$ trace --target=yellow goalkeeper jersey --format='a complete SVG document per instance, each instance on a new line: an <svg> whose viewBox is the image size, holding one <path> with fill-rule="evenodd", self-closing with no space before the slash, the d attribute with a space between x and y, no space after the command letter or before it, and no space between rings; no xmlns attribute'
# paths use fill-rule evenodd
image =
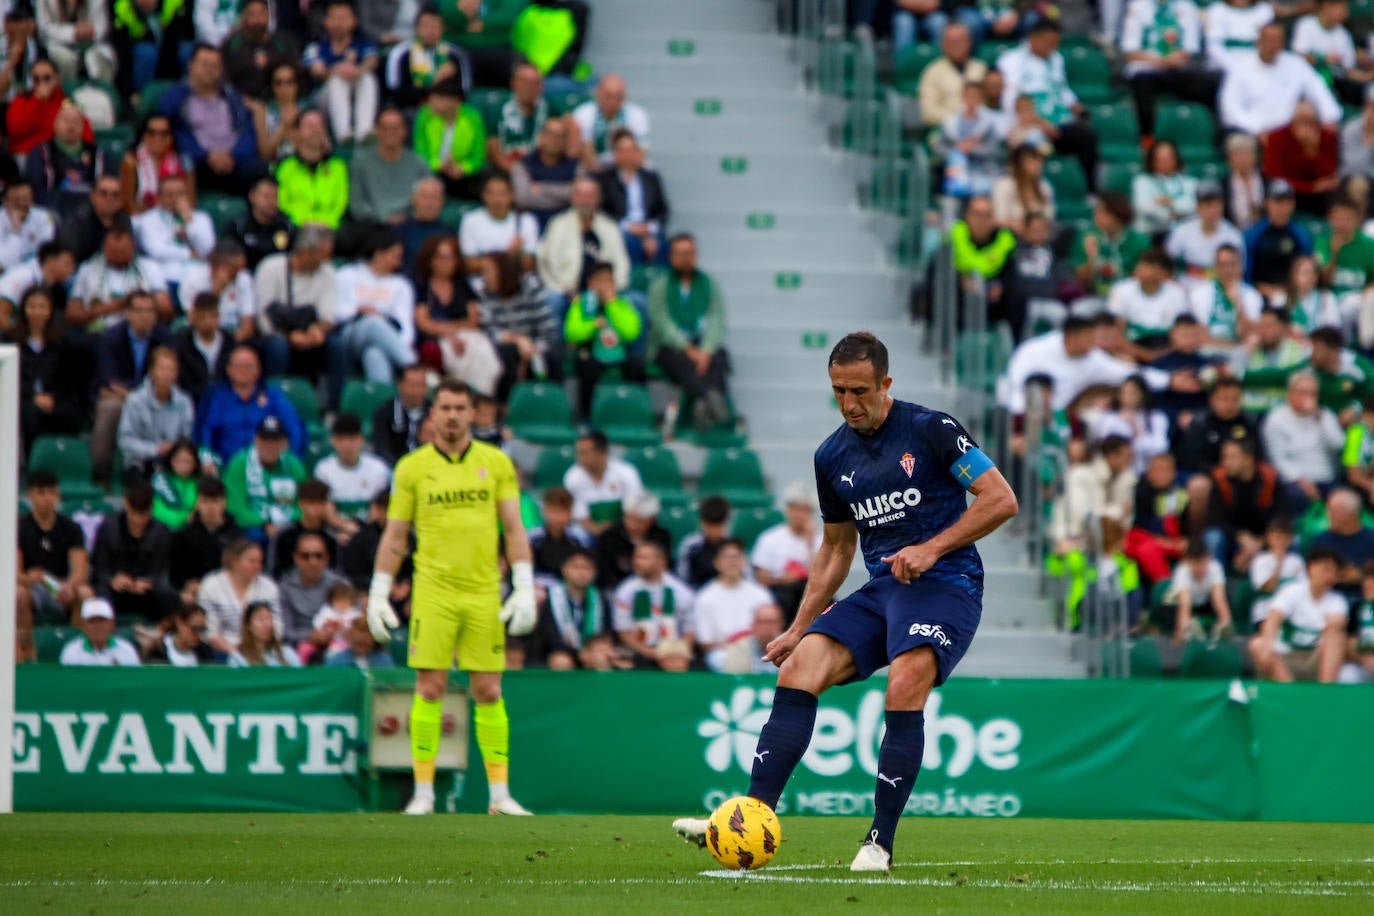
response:
<svg viewBox="0 0 1374 916"><path fill-rule="evenodd" d="M461 591L491 592L499 589L498 551L500 531L499 502L520 497L515 468L505 452L475 439L461 455L450 457L430 443L404 456L396 465L387 517L412 522L418 543L414 558L416 584Z"/></svg>

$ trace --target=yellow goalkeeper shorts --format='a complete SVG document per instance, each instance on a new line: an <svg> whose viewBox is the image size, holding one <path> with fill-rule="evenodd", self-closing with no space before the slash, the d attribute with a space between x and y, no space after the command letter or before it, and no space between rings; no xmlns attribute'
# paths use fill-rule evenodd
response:
<svg viewBox="0 0 1374 916"><path fill-rule="evenodd" d="M505 670L505 627L499 620L500 604L499 592L483 595L456 592L417 582L412 593L411 614L407 654L409 667L416 669L450 670L456 657L458 669L466 671L495 672Z"/></svg>

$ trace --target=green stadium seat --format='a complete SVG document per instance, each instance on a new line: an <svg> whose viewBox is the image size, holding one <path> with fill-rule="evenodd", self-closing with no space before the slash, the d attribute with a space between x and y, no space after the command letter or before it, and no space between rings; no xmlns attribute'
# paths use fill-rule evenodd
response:
<svg viewBox="0 0 1374 916"><path fill-rule="evenodd" d="M732 516L731 527L731 536L744 542L747 550L751 550L759 535L764 531L784 521L783 512L771 507L753 507L735 510Z"/></svg>
<svg viewBox="0 0 1374 916"><path fill-rule="evenodd" d="M1192 640L1186 644L1178 673L1181 678L1215 679L1241 677L1243 666L1239 649L1234 640L1222 640L1215 642Z"/></svg>
<svg viewBox="0 0 1374 916"><path fill-rule="evenodd" d="M456 232L460 229L462 218L468 212L477 208L481 205L473 201L457 200L449 200L443 207L440 214L440 221Z"/></svg>
<svg viewBox="0 0 1374 916"><path fill-rule="evenodd" d="M1130 678L1151 679L1161 677L1163 673L1163 667L1158 644L1153 638L1146 637L1135 640L1132 644L1129 655Z"/></svg>
<svg viewBox="0 0 1374 916"><path fill-rule="evenodd" d="M568 114L579 105L590 99L590 95L585 91L573 90L574 91L546 93L545 98L549 106L550 115L557 116Z"/></svg>
<svg viewBox="0 0 1374 916"><path fill-rule="evenodd" d="M698 493L724 496L736 508L772 507L774 500L768 491L760 462L755 452L741 448L712 449L707 455L698 488Z"/></svg>
<svg viewBox="0 0 1374 916"><path fill-rule="evenodd" d="M1140 162L1141 158L1139 126L1134 106L1128 102L1119 103L1115 102L1095 105L1091 111L1091 122L1100 139L1099 156L1103 163Z"/></svg>
<svg viewBox="0 0 1374 916"><path fill-rule="evenodd" d="M42 663L57 663L63 648L67 642L81 635L81 631L75 627L65 626L36 626L33 630L35 649L38 661Z"/></svg>
<svg viewBox="0 0 1374 916"><path fill-rule="evenodd" d="M1117 98L1118 93L1112 85L1112 70L1111 63L1099 48L1091 44L1069 46L1062 49L1067 77L1074 92L1083 104L1112 101Z"/></svg>
<svg viewBox="0 0 1374 916"><path fill-rule="evenodd" d="M630 289L640 293L646 293L656 277L665 272L664 268L653 265L633 265L631 268Z"/></svg>
<svg viewBox="0 0 1374 916"><path fill-rule="evenodd" d="M398 667L404 667L408 665L408 629L405 625L391 631L392 638L387 647L393 661Z"/></svg>
<svg viewBox="0 0 1374 916"><path fill-rule="evenodd" d="M674 438L707 449L745 446L748 437L739 429L738 415L732 399L727 396L727 404L730 409L730 417L708 428L698 430L694 418L694 400L684 395L673 433Z"/></svg>
<svg viewBox="0 0 1374 916"><path fill-rule="evenodd" d="M1186 167L1192 168L1203 163L1220 161L1220 155L1216 145L1216 135L1215 124L1210 110L1205 106L1194 103L1179 102L1159 106L1156 115L1155 140L1170 140L1178 147L1180 156Z"/></svg>
<svg viewBox="0 0 1374 916"><path fill-rule="evenodd" d="M689 536L697 530L697 512L692 506L688 505L663 506L656 520L669 532L674 550ZM670 557L670 564L674 559Z"/></svg>
<svg viewBox="0 0 1374 916"><path fill-rule="evenodd" d="M974 55L990 67L995 67L998 59L1002 54L1016 47L1017 42L1013 40L990 39L980 42Z"/></svg>
<svg viewBox="0 0 1374 916"><path fill-rule="evenodd" d="M624 384L608 384L604 382L597 387L594 394L590 420L592 427L602 431L612 443L624 445L657 445L661 440L660 432L656 425L653 405L647 388L640 385Z"/></svg>
<svg viewBox="0 0 1374 916"><path fill-rule="evenodd" d="M516 437L538 444L561 444L575 442L576 434L573 410L561 385L538 382L516 384L511 393L506 423Z"/></svg>
<svg viewBox="0 0 1374 916"><path fill-rule="evenodd" d="M304 462L307 472L312 474L316 465L325 458L334 453L329 441L312 439L307 446Z"/></svg>
<svg viewBox="0 0 1374 916"><path fill-rule="evenodd" d="M378 406L393 399L396 393L394 384L373 382L354 378L346 382L340 398L339 413L352 413L359 417L362 423L365 435L370 436L372 417Z"/></svg>
<svg viewBox="0 0 1374 916"><path fill-rule="evenodd" d="M63 499L67 501L78 501L88 499L104 499L104 490L93 483L91 454L87 445L77 437L65 436L42 436L35 439L31 447L28 464L29 469L46 469L52 471L59 479Z"/></svg>
<svg viewBox="0 0 1374 916"><path fill-rule="evenodd" d="M535 490L543 491L555 486L562 486L565 473L575 462L575 447L571 444L545 446L540 452L533 478L532 485Z"/></svg>
<svg viewBox="0 0 1374 916"><path fill-rule="evenodd" d="M1189 163L1185 172L1201 181L1210 180L1224 185L1229 173L1225 163L1221 161L1215 162L1204 162L1195 164Z"/></svg>
<svg viewBox="0 0 1374 916"><path fill-rule="evenodd" d="M142 88L136 110L136 119L140 121L150 113L157 110L163 93L177 83L173 80L153 80Z"/></svg>
<svg viewBox="0 0 1374 916"><path fill-rule="evenodd" d="M111 127L93 131L96 145L106 154L108 160L112 167L118 167L127 151L134 146L135 139L134 132L134 126L130 124L117 124Z"/></svg>
<svg viewBox="0 0 1374 916"><path fill-rule="evenodd" d="M908 95L916 94L921 74L927 66L941 55L940 47L931 43L914 43L897 52L894 61L893 85L901 92Z"/></svg>
<svg viewBox="0 0 1374 916"><path fill-rule="evenodd" d="M205 192L198 195L197 207L207 213L214 223L217 235L223 235L232 220L247 210L248 204L244 197L212 192Z"/></svg>
<svg viewBox="0 0 1374 916"><path fill-rule="evenodd" d="M477 88L473 92L466 102L481 114L486 131L490 134L496 130L499 121L501 109L512 94L509 89L501 88Z"/></svg>
<svg viewBox="0 0 1374 916"><path fill-rule="evenodd" d="M1133 178L1144 170L1139 162L1117 162L1103 161L1100 166L1099 173L1099 191L1116 191L1127 195L1131 194Z"/></svg>
<svg viewBox="0 0 1374 916"><path fill-rule="evenodd" d="M693 500L684 486L681 469L675 453L670 449L660 446L628 447L622 455L623 459L635 467L645 488L658 497L663 505L689 505Z"/></svg>
<svg viewBox="0 0 1374 916"><path fill-rule="evenodd" d="M1087 199L1088 187L1086 176L1078 160L1072 157L1053 157L1045 161L1044 176L1055 192L1056 220L1062 222L1091 216L1092 209Z"/></svg>
<svg viewBox="0 0 1374 916"><path fill-rule="evenodd" d="M314 384L305 378L290 376L273 378L269 382L279 388L290 402L305 425L312 441L327 438L327 429L323 426L317 393Z"/></svg>

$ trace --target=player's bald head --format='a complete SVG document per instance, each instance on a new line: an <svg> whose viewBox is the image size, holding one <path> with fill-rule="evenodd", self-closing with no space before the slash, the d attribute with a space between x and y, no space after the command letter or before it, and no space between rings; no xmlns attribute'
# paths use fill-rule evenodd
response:
<svg viewBox="0 0 1374 916"><path fill-rule="evenodd" d="M888 376L889 362L887 347L871 332L862 331L849 334L840 340L831 351L828 366L854 366L866 362L872 364L875 380L880 381Z"/></svg>

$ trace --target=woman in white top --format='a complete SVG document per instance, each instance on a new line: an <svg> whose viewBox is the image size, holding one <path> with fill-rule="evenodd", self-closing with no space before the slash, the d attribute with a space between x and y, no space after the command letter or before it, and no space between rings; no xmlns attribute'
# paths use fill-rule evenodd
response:
<svg viewBox="0 0 1374 916"><path fill-rule="evenodd" d="M1294 259L1290 271L1289 283L1284 293L1275 299L1275 304L1287 310L1292 329L1304 336L1319 327L1343 327L1340 310L1331 292L1318 287L1319 275L1315 260L1310 256L1303 255Z"/></svg>
<svg viewBox="0 0 1374 916"><path fill-rule="evenodd" d="M1150 406L1148 390L1142 377L1135 374L1122 382L1112 401L1111 411L1101 415L1094 425L1093 440L1099 442L1114 434L1127 439L1132 443L1133 466L1138 474L1144 474L1151 458L1169 450L1169 420L1163 412Z"/></svg>
<svg viewBox="0 0 1374 916"><path fill-rule="evenodd" d="M1169 140L1159 140L1145 156L1145 172L1135 176L1132 185L1132 204L1135 215L1134 228L1141 233L1153 236L1166 233L1177 224L1194 216L1197 208L1197 179L1182 173L1182 165L1176 146Z"/></svg>
<svg viewBox="0 0 1374 916"><path fill-rule="evenodd" d="M1039 213L1052 222L1055 214L1054 191L1043 175L1045 157L1038 147L1025 143L1013 151L1009 172L994 182L991 194L994 220L999 225L1020 236L1024 231L1026 217L1032 213Z"/></svg>
<svg viewBox="0 0 1374 916"><path fill-rule="evenodd" d="M241 539L229 545L224 552L221 569L206 576L201 582L196 595L196 603L205 610L209 629L207 642L218 651L231 656L238 648L241 637L241 626L245 611L250 604L263 603L271 608L276 627L280 630L279 592L275 583L263 574L263 551L259 545L246 539Z"/></svg>
<svg viewBox="0 0 1374 916"><path fill-rule="evenodd" d="M301 661L293 649L281 643L276 623L277 613L273 605L263 602L251 602L244 612L241 629L241 640L237 652L231 655L229 661L231 667L265 666L270 667L301 667Z"/></svg>

